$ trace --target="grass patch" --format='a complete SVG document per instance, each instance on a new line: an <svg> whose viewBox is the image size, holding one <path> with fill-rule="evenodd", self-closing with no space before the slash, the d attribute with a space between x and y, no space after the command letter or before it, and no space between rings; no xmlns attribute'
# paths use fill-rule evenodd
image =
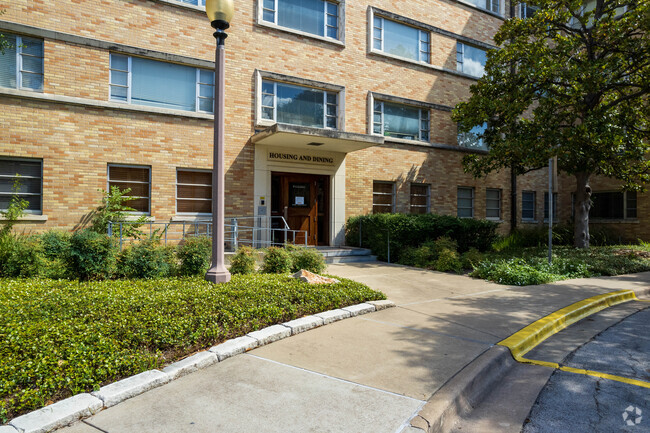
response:
<svg viewBox="0 0 650 433"><path fill-rule="evenodd" d="M616 275L646 271L650 271L650 248L644 245L636 246L624 245L626 246L612 246L592 247L586 250L564 246L554 247L552 265L548 265L547 247L522 248L510 249L497 252L487 253L482 261L474 266L471 276L488 280L501 284L524 286L525 285L542 284L565 279Z"/></svg>
<svg viewBox="0 0 650 433"><path fill-rule="evenodd" d="M282 275L233 276L231 283L213 286L199 277L150 280L124 280L93 282L39 279L0 279L0 422L75 394L96 390L102 385L149 369L161 367L194 352L248 332L306 315L372 300L386 299L384 295L354 281L342 279L340 283L327 285L310 285Z"/></svg>

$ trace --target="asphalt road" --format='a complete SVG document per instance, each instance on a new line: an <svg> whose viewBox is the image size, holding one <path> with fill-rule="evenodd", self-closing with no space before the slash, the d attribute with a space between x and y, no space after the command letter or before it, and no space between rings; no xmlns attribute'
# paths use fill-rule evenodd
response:
<svg viewBox="0 0 650 433"><path fill-rule="evenodd" d="M538 397L523 428L523 433L600 432L604 433L623 432L646 433L650 432L650 389L641 386L569 372L555 371ZM633 314L603 332L570 354L562 365L610 374L650 382L650 309L644 309Z"/></svg>

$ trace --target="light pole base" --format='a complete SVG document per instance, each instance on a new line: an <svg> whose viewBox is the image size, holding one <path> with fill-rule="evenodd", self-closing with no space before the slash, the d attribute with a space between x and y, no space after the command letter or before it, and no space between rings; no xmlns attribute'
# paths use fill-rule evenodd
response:
<svg viewBox="0 0 650 433"><path fill-rule="evenodd" d="M227 269L223 268L219 269L220 268L216 266L211 268L206 272L205 276L205 280L216 284L221 283L229 282L231 279L231 274Z"/></svg>

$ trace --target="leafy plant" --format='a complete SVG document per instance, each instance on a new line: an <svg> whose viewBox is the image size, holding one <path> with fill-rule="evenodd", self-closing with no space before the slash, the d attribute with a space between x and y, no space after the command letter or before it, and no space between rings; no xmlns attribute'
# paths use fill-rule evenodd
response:
<svg viewBox="0 0 650 433"><path fill-rule="evenodd" d="M117 253L117 249L114 240L105 234L101 234L88 229L75 232L70 239L70 250L69 267L72 274L76 277L82 280L97 280L106 279L112 277L115 272L115 265Z"/></svg>
<svg viewBox="0 0 650 433"><path fill-rule="evenodd" d="M474 248L472 248L466 252L461 255L461 261L463 269L472 269L479 265L485 258L484 254L480 252Z"/></svg>
<svg viewBox="0 0 650 433"><path fill-rule="evenodd" d="M177 249L177 256L180 263L179 273L184 276L201 275L207 271L211 262L212 243L210 238L202 236L200 237L192 237L184 239Z"/></svg>
<svg viewBox="0 0 650 433"><path fill-rule="evenodd" d="M266 273L286 274L290 272L292 268L292 261L291 256L287 250L283 248L273 247L269 247L266 251L264 257L261 272Z"/></svg>
<svg viewBox="0 0 650 433"><path fill-rule="evenodd" d="M4 237L10 233L13 227L24 214L29 205L28 201L20 197L19 193L21 188L22 183L20 179L20 175L16 173L12 187L12 194L8 208L4 211L0 211L0 216L2 216L2 226L0 229L0 237Z"/></svg>
<svg viewBox="0 0 650 433"><path fill-rule="evenodd" d="M462 273L462 265L457 252L448 248L442 248L439 252L438 257L434 263L435 269L441 272L445 272L452 271L459 274Z"/></svg>
<svg viewBox="0 0 650 433"><path fill-rule="evenodd" d="M319 251L314 248L304 248L306 247L292 245L292 246L288 248L291 258L291 272L297 272L303 269L314 273L319 274L325 271L326 267L324 256Z"/></svg>
<svg viewBox="0 0 650 433"><path fill-rule="evenodd" d="M10 277L30 277L37 276L42 269L43 264L43 247L38 236L19 236L5 235L1 245L7 249L2 256L5 256L3 260L1 274Z"/></svg>
<svg viewBox="0 0 650 433"><path fill-rule="evenodd" d="M161 278L172 275L175 267L174 264L175 258L172 249L164 247L155 239L148 239L140 241L129 246L119 253L117 264L117 268L120 275L129 278L142 278L146 279Z"/></svg>
<svg viewBox="0 0 650 433"><path fill-rule="evenodd" d="M253 248L246 246L241 246L234 255L230 258L230 266L229 270L232 275L246 275L255 273L256 264L256 260L255 258L256 252Z"/></svg>
<svg viewBox="0 0 650 433"><path fill-rule="evenodd" d="M131 191L130 187L121 191L117 186L112 186L108 192L101 189L102 195L102 203L96 209L92 211L89 217L90 223L89 229L97 233L104 234L108 233L108 226L109 222L124 222L129 214L136 211L127 205L126 202L137 199L128 195ZM122 237L139 239L141 235L139 228L149 220L146 216L142 215L136 219L122 226ZM114 230L113 235L119 235L118 231Z"/></svg>

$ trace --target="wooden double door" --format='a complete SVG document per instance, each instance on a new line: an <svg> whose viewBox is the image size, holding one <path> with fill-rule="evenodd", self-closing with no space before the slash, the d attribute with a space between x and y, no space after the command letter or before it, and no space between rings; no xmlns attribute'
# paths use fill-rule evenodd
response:
<svg viewBox="0 0 650 433"><path fill-rule="evenodd" d="M323 175L288 173L280 173L272 172L271 202L271 215L284 217L290 229L305 232L295 234L295 244L305 244L305 238L308 245L328 245L329 241L329 186L330 180L329 176ZM276 230L274 242L284 241L277 239L284 235ZM292 243L294 234L289 234L287 241Z"/></svg>

